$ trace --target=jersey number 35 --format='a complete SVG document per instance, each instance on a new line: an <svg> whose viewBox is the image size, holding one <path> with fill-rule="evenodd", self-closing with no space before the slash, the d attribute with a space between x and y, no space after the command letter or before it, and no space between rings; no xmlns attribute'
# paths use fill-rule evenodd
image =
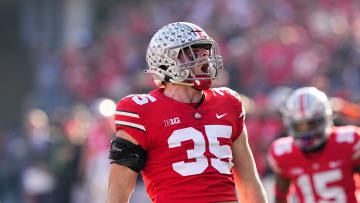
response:
<svg viewBox="0 0 360 203"><path fill-rule="evenodd" d="M205 125L205 136L199 131L194 128L190 127L176 130L172 133L168 139L168 144L169 148L180 147L182 142L190 140L194 141L194 148L186 150L188 159L195 159L195 162L189 162L181 161L173 163L172 166L173 170L180 174L184 176L194 175L203 173L209 164L218 171L223 174L230 174L230 171L233 166L232 159L232 151L230 145L221 145L217 138L231 138L232 130L232 126L220 125ZM216 156L216 158L209 158L204 155L206 148L207 143L209 143L209 149L212 154Z"/></svg>

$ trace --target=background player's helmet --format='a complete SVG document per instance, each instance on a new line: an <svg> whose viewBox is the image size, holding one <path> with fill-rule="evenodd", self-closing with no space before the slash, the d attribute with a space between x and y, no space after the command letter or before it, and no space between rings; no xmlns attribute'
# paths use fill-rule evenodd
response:
<svg viewBox="0 0 360 203"><path fill-rule="evenodd" d="M206 32L195 24L184 22L176 22L165 26L158 30L152 38L148 46L146 54L146 58L149 69L145 71L152 74L156 82L167 82L193 86L197 89L206 89L210 88L212 80L220 77L222 72L223 66L222 56L220 54L217 43L205 33ZM208 49L210 54L209 56L198 60L192 49L196 47L200 47ZM208 65L206 74L201 76L193 74L191 68L200 65ZM193 60L185 60L185 62L181 62L178 57L181 52L185 55L185 50L189 48Z"/></svg>
<svg viewBox="0 0 360 203"><path fill-rule="evenodd" d="M327 97L323 92L319 90L314 87L304 87L298 89L291 94L286 103L285 107L283 111L284 120L289 134L295 138L295 144L300 147L304 151L312 151L318 149L323 146L327 138L330 133L331 127L333 125L332 116L332 110L329 101Z"/></svg>

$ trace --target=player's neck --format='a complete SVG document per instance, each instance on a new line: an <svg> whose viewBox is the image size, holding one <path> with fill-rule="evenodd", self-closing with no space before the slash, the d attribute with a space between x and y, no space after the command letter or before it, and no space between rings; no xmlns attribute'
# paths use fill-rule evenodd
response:
<svg viewBox="0 0 360 203"><path fill-rule="evenodd" d="M164 94L169 97L177 101L185 103L197 103L201 100L203 92L201 91L195 90L193 87L189 86L182 85L176 84L167 84L164 91Z"/></svg>

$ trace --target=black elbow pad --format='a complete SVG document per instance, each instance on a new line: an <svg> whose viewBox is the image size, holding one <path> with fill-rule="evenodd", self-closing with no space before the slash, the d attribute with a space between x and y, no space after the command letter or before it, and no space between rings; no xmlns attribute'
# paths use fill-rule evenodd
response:
<svg viewBox="0 0 360 203"><path fill-rule="evenodd" d="M115 163L116 164L122 165L127 167L138 173L138 172L144 168L146 160L147 154L147 153L140 145L136 145L129 141L125 139L116 136L112 139L111 144L111 146L109 158L113 160L111 164Z"/></svg>

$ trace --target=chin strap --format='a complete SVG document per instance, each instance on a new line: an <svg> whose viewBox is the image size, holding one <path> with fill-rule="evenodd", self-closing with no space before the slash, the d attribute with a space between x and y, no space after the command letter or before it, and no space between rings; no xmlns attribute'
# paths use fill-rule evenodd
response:
<svg viewBox="0 0 360 203"><path fill-rule="evenodd" d="M206 90L210 88L212 84L212 80L211 79L207 79L205 80L196 80L193 82L194 86L193 87L198 90Z"/></svg>
<svg viewBox="0 0 360 203"><path fill-rule="evenodd" d="M306 152L316 152L320 151L324 148L326 144L326 140L323 140L322 143L321 143L317 146L313 148L304 150L302 151Z"/></svg>
<svg viewBox="0 0 360 203"><path fill-rule="evenodd" d="M178 84L188 86L192 86L194 89L199 90L205 90L210 88L212 84L212 80L210 79L206 79L200 80L202 79L196 80L186 80L191 82L175 82L173 79L169 78L165 79L161 74L155 71L151 70L144 70L145 73L149 73L153 75L155 79L155 84L157 80L158 81L163 81L175 84Z"/></svg>
<svg viewBox="0 0 360 203"><path fill-rule="evenodd" d="M157 81L161 81L159 82L163 81L175 84L179 84L189 86L194 86L194 84L192 83L179 82L175 82L173 79L169 78L167 80L169 81L166 81L162 74L158 73L157 71L149 70L144 70L145 73L149 73L153 75L155 79L153 80Z"/></svg>
<svg viewBox="0 0 360 203"><path fill-rule="evenodd" d="M194 86L194 84L192 83L176 82L171 82L174 84L179 84L187 86Z"/></svg>

